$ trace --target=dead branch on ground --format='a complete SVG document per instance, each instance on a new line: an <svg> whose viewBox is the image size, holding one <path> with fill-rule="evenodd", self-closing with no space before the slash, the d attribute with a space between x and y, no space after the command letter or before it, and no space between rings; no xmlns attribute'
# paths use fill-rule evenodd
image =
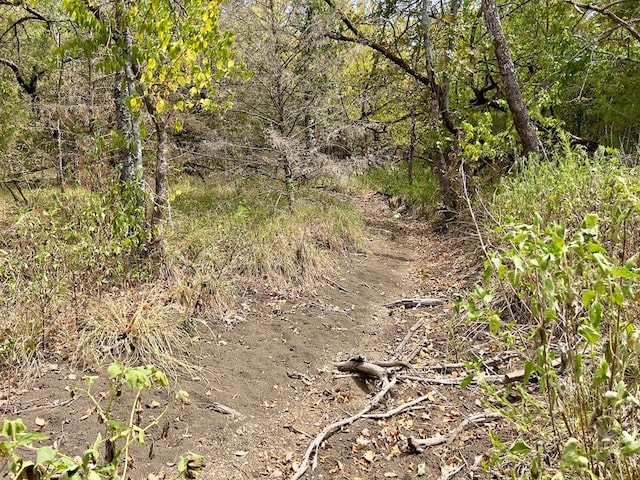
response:
<svg viewBox="0 0 640 480"><path fill-rule="evenodd" d="M492 420L496 420L503 417L503 415L495 412L483 412L471 416L464 420L461 424L448 434L439 434L426 439L418 439L414 437L408 437L408 444L409 450L418 453L422 453L426 448L446 443L448 444L452 442L467 428L471 425Z"/></svg>
<svg viewBox="0 0 640 480"><path fill-rule="evenodd" d="M311 463L311 470L315 469L317 465L317 453L320 447L325 441L342 428L353 423L364 416L378 404L397 382L395 376L383 384L383 388L376 395L360 412L350 417L342 419L329 425L323 429L309 445L299 466L291 480L298 480L303 476L309 467L309 463Z"/></svg>
<svg viewBox="0 0 640 480"><path fill-rule="evenodd" d="M385 384L389 381L389 368L403 368L410 369L411 365L406 362L397 360L387 361L368 361L363 355L358 355L346 361L334 363L334 365L338 371L351 373L361 377L375 378Z"/></svg>
<svg viewBox="0 0 640 480"><path fill-rule="evenodd" d="M403 306L406 308L414 308L430 306L435 306L440 305L446 303L448 299L441 297L428 297L424 298L403 298L383 305L388 308L393 308Z"/></svg>

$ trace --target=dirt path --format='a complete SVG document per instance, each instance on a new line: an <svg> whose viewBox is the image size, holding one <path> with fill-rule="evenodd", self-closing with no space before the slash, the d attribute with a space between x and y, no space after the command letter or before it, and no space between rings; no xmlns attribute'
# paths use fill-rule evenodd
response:
<svg viewBox="0 0 640 480"><path fill-rule="evenodd" d="M210 479L291 478L311 439L328 424L358 411L372 399L348 378L334 378L332 363L360 355L379 360L410 358L415 366L457 359L446 326L453 303L431 308L408 310L385 308L384 303L408 296L445 296L451 299L476 279L475 259L459 237L434 234L421 222L394 219L384 201L374 195L362 201L367 220L367 239L363 253L346 255L337 272L306 295L274 291L272 295L251 295L241 300L242 309L214 326L216 338L200 338L202 375L179 381L179 388L190 391L191 404L172 414L167 436L152 431L147 447L131 451L134 465L130 478L141 479L166 471L168 479L179 456L192 450L206 456L207 465L200 478ZM407 451L408 436L424 438L449 431L477 410L474 391L409 381L397 385L378 410L383 411L425 394L430 400L418 409L382 420L362 420L330 438L319 451L317 468L304 478L382 479L387 478L451 478L443 475L459 467L459 478L467 478L479 456L489 446L485 428L471 428L454 441L418 454ZM37 428L36 417L47 422L40 428L67 451L82 451L101 429L93 417L86 417L88 405L81 397L63 406L52 406L66 400L64 388L81 382L82 374L57 365L44 369L34 388L15 397L5 407L7 418L18 412L30 428ZM146 397L145 404L167 399L153 391ZM232 408L238 415L221 414L216 408L216 403ZM148 406L140 415L150 418L158 412ZM416 322L424 323L409 337L405 336ZM406 337L403 350L397 348Z"/></svg>

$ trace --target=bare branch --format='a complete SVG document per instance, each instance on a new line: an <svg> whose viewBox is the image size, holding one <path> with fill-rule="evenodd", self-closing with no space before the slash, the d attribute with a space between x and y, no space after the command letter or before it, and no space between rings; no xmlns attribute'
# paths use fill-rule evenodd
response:
<svg viewBox="0 0 640 480"><path fill-rule="evenodd" d="M577 2L573 0L564 0L568 3L579 9L583 9L597 12L609 18L620 25L632 35L636 40L640 42L640 32L634 28L634 26L628 21L621 18L609 10L613 6L621 2L615 2L604 7L599 7L594 5Z"/></svg>

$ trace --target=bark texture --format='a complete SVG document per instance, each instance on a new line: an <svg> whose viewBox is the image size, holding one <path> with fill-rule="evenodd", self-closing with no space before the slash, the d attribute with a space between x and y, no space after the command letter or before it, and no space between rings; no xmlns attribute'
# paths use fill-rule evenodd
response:
<svg viewBox="0 0 640 480"><path fill-rule="evenodd" d="M507 102L513 118L515 127L523 146L523 153L527 155L538 150L538 136L524 103L517 77L514 64L511 57L495 0L482 0L487 29L491 37L498 63L499 69L504 85Z"/></svg>

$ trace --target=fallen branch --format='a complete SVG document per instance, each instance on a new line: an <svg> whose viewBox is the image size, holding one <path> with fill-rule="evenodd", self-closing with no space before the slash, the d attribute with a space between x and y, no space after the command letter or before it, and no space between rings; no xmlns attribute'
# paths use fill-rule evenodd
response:
<svg viewBox="0 0 640 480"><path fill-rule="evenodd" d="M480 360L481 365L487 368L495 367L504 363L509 360L519 357L521 354L518 352L505 352L504 354L496 356L487 360ZM445 371L459 369L468 368L470 362L456 362L454 363L450 363L431 365L425 365L420 368L426 370L436 370Z"/></svg>
<svg viewBox="0 0 640 480"><path fill-rule="evenodd" d="M481 412L483 413L476 414L466 419L450 433L445 435L439 434L426 439L417 439L414 437L408 437L408 445L410 450L417 453L422 453L426 448L446 443L448 444L452 442L467 428L471 425L496 419L503 418L503 415L495 412Z"/></svg>
<svg viewBox="0 0 640 480"><path fill-rule="evenodd" d="M305 474L309 466L310 460L312 465L311 470L315 469L317 465L317 451L324 442L339 430L344 427L353 423L361 418L370 411L378 404L396 383L395 377L386 382L378 394L358 413L350 417L338 421L324 428L309 445L299 466L291 480L298 480Z"/></svg>
<svg viewBox="0 0 640 480"><path fill-rule="evenodd" d="M525 369L519 369L505 374L491 375L487 375L479 374L474 376L470 383L477 384L481 382L494 383L509 384L524 380L525 376ZM437 377L433 378L414 375L406 375L402 374L397 377L403 380L410 380L422 382L424 384L451 385L461 385L468 377L468 375L463 377ZM562 359L556 358L551 361L552 368L557 368L562 366ZM538 378L534 375L528 379Z"/></svg>
<svg viewBox="0 0 640 480"><path fill-rule="evenodd" d="M363 357L355 357L346 361L335 363L334 365L338 371L345 372L354 373L378 379L385 384L388 382L388 375L386 369L373 363L369 362Z"/></svg>
<svg viewBox="0 0 640 480"><path fill-rule="evenodd" d="M411 401L405 403L395 408L384 413L379 413L367 414L363 415L364 418L377 419L385 419L406 411L411 410L417 409L416 406L421 403L425 401L430 399L431 393L417 398ZM420 408L425 408L423 407L417 407Z"/></svg>
<svg viewBox="0 0 640 480"><path fill-rule="evenodd" d="M435 385L451 385L460 386L467 378L467 376L463 377L427 377L412 375L398 375L398 379L405 380L417 381L424 384ZM470 384L477 384L481 381L489 383L505 383L505 375L486 375L474 377L471 381Z"/></svg>
<svg viewBox="0 0 640 480"><path fill-rule="evenodd" d="M400 344L396 347L396 352L401 352L410 339L411 339L417 330L423 326L425 322L425 318L422 318L411 327Z"/></svg>
<svg viewBox="0 0 640 480"><path fill-rule="evenodd" d="M435 306L440 305L446 303L448 299L440 297L429 297L425 298L408 298L400 299L383 305L388 308L393 308L403 306L406 308L415 308L429 306Z"/></svg>
<svg viewBox="0 0 640 480"><path fill-rule="evenodd" d="M351 373L356 375L374 378L379 380L384 383L388 382L388 373L387 368L393 368L398 367L410 369L411 365L405 362L399 360L385 361L368 361L363 355L358 355L346 361L334 363L334 365L338 371Z"/></svg>

